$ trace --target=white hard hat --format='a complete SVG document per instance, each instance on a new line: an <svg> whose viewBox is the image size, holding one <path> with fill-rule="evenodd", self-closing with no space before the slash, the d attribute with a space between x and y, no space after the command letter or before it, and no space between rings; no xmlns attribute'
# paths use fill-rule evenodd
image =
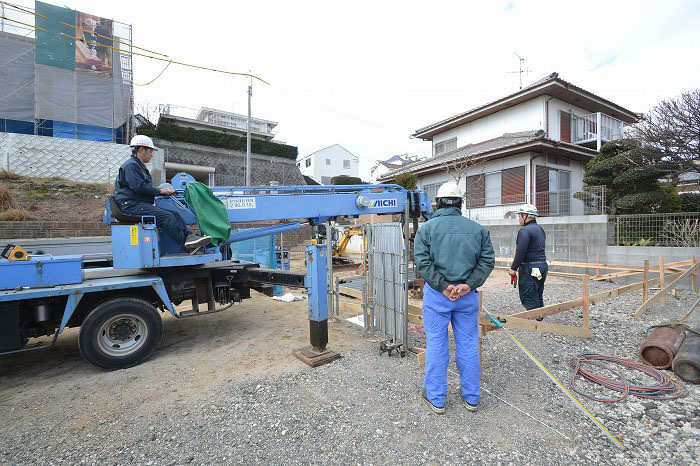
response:
<svg viewBox="0 0 700 466"><path fill-rule="evenodd" d="M454 182L447 182L440 186L437 192L436 198L463 198L463 192L461 188Z"/></svg>
<svg viewBox="0 0 700 466"><path fill-rule="evenodd" d="M150 148L154 150L157 150L153 143L152 139L150 137L143 135L137 135L132 138L130 143L130 147L143 147Z"/></svg>
<svg viewBox="0 0 700 466"><path fill-rule="evenodd" d="M530 204L526 204L522 206L521 206L517 212L519 214L524 213L522 214L527 214L528 216L535 217L539 215L537 208L534 205Z"/></svg>

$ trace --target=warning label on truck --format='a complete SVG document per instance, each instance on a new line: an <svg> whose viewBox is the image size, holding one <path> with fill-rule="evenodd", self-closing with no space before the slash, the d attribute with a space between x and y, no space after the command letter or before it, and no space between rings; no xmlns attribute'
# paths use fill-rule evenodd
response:
<svg viewBox="0 0 700 466"><path fill-rule="evenodd" d="M138 245L139 234L138 230L138 226L134 225L130 227L130 245Z"/></svg>
<svg viewBox="0 0 700 466"><path fill-rule="evenodd" d="M226 201L226 205L227 209L252 209L256 208L256 199L253 197L241 197L239 198L228 198Z"/></svg>

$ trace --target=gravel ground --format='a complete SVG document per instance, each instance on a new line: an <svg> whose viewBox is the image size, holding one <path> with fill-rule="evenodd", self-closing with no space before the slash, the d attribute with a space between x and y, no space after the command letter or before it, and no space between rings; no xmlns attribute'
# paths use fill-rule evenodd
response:
<svg viewBox="0 0 700 466"><path fill-rule="evenodd" d="M482 385L485 390L477 413L467 412L459 402L458 377L450 374L446 416L433 415L420 399L423 369L411 353L405 358L379 354L377 343L351 324L340 322L331 324L332 333L342 333L355 343L344 345L342 359L314 370L292 360L281 370L239 377L235 367L213 381L197 397L173 396L170 403L160 403L147 414L133 408L161 391L171 392L179 387L179 373L164 380L154 376L132 391L128 385L105 387L98 393L69 371L63 377L73 381L47 393L45 400L23 396L22 391L3 403L0 389L0 414L10 422L0 427L0 464L395 464L536 464L559 465L582 464L696 464L700 458L700 410L698 387L685 383L689 395L675 401L652 401L630 398L613 405L581 400L627 447L622 451L606 438L502 332L492 332L485 338ZM649 325L681 316L694 299L692 293L682 291L666 305L653 308L635 322L630 316L642 301L639 291L591 307L592 340L515 330L514 334L566 385L572 373L567 358L588 351L634 359ZM517 293L506 284L505 274L495 273L485 289L485 306L491 310L507 313L518 311ZM546 303L565 301L580 293L580 282L551 276L546 289ZM580 309L547 318L551 322L581 325ZM108 416L100 416L99 402L106 396L121 396ZM617 285L593 282L590 287L593 294ZM558 432L554 431L501 402L502 398ZM424 340L420 332L412 332L410 345L423 346ZM700 310L689 318L690 324L700 328ZM128 371L119 371L115 377L130 378ZM302 312L306 303L291 303ZM48 402L52 409L36 408Z"/></svg>

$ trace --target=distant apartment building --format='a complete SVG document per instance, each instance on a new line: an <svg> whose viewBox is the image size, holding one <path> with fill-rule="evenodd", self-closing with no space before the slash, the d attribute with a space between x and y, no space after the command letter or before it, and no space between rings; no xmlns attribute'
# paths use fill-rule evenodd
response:
<svg viewBox="0 0 700 466"><path fill-rule="evenodd" d="M335 176L343 175L355 177L359 177L359 158L340 145L336 144L319 150L298 159L297 166L303 175L311 178L321 184L326 185L331 184L331 179Z"/></svg>

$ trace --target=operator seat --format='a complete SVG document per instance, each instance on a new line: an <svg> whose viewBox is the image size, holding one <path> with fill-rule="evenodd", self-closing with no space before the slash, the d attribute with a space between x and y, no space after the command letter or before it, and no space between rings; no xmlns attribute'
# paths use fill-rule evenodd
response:
<svg viewBox="0 0 700 466"><path fill-rule="evenodd" d="M108 201L110 206L111 212L112 217L117 220L117 223L136 224L141 222L141 217L127 214L124 213L120 210L117 202L113 195L108 195ZM115 222L110 223L114 224Z"/></svg>

